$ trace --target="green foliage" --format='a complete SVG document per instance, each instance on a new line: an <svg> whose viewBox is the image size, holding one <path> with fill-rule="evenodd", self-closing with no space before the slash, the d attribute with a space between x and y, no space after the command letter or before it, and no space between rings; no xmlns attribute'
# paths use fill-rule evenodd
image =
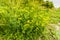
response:
<svg viewBox="0 0 60 40"><path fill-rule="evenodd" d="M40 6L41 4L39 3L39 1L36 0L4 0L2 1L2 0L0 1L0 40L39 40L39 37L44 40L45 39L45 40L50 40L50 39L46 39L48 37L50 38L49 36L47 36L47 33L49 34L50 33L48 30L46 30L46 28L49 24L50 23L50 20L51 18L50 18L51 17L51 13L50 13L51 11L50 11L43 6ZM48 32L46 33L46 32ZM43 39L43 38L45 38ZM48 29L48 28L47 28ZM55 35L55 34L54 34ZM43 37L44 36L44 37ZM43 37L43 38L42 37Z"/></svg>
<svg viewBox="0 0 60 40"><path fill-rule="evenodd" d="M51 10L52 15L51 16L51 22L54 23L59 23L60 21L60 9L59 8L57 9Z"/></svg>
<svg viewBox="0 0 60 40"><path fill-rule="evenodd" d="M53 3L48 1L45 2L41 5L44 6L47 8L54 8Z"/></svg>

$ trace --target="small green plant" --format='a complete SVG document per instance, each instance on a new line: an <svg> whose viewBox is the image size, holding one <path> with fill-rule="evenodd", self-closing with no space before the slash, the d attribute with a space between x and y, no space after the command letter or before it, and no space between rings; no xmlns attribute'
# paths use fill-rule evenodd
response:
<svg viewBox="0 0 60 40"><path fill-rule="evenodd" d="M49 22L50 22L50 17L51 17L50 11L43 6L42 6L39 4L39 1L37 1L37 0L33 1L33 0L26 1L26 0L24 1L24 0L10 0L10 1L9 0L3 0L3 1L0 1L0 3L1 5L0 5L0 40L39 40L39 36L41 39L42 37L44 38L43 36L45 35L44 32L49 32L45 30L48 24L49 25ZM48 29L48 28L47 28ZM47 34L46 34L47 35ZM47 37L48 37L48 36Z"/></svg>

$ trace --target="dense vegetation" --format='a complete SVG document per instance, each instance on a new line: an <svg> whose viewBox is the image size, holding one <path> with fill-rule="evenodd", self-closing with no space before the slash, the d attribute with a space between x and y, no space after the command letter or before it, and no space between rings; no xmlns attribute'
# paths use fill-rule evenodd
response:
<svg viewBox="0 0 60 40"><path fill-rule="evenodd" d="M4 1L0 0L0 40L58 40L58 38L57 38L55 29L48 24L55 23L57 23L57 20L54 19L56 18L57 19L60 20L60 19L59 19L60 17L58 15L60 14L55 14L60 12L58 10L57 12L53 5L52 2L46 1L46 2L42 0L2 0ZM56 16L58 16L59 17L58 19Z"/></svg>

